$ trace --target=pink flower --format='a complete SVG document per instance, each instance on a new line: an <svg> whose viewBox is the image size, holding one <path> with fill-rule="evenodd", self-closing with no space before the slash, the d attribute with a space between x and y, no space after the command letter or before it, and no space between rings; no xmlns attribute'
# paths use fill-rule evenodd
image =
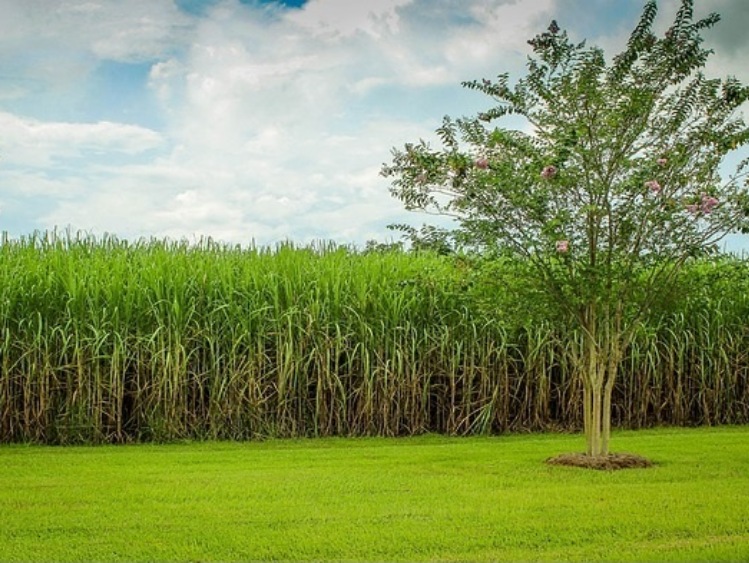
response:
<svg viewBox="0 0 749 563"><path fill-rule="evenodd" d="M557 169L554 165L549 165L544 167L541 173L541 176L545 179L549 179L553 178L556 174L557 173Z"/></svg>
<svg viewBox="0 0 749 563"><path fill-rule="evenodd" d="M661 191L661 187L659 183L655 180L652 180L645 182L645 187L646 187L655 193L659 193Z"/></svg>
<svg viewBox="0 0 749 563"><path fill-rule="evenodd" d="M475 162L475 166L480 169L487 169L489 165L488 160L484 157L478 157Z"/></svg>
<svg viewBox="0 0 749 563"><path fill-rule="evenodd" d="M702 193L701 208L702 212L706 214L710 214L715 207L717 206L719 202L717 198L703 194Z"/></svg>
<svg viewBox="0 0 749 563"><path fill-rule="evenodd" d="M660 158L656 161L658 165L662 167L666 165L668 162L669 161L665 158Z"/></svg>
<svg viewBox="0 0 749 563"><path fill-rule="evenodd" d="M685 209L689 212L694 214L701 213L706 215L710 214L719 203L719 200L715 197L702 192L700 195L700 201L697 203L686 204Z"/></svg>
<svg viewBox="0 0 749 563"><path fill-rule="evenodd" d="M556 251L560 253L567 253L569 250L569 241L567 240L560 240L556 242Z"/></svg>

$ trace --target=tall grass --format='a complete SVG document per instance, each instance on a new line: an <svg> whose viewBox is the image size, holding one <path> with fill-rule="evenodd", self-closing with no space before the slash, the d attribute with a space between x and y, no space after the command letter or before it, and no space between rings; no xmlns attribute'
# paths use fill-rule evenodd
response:
<svg viewBox="0 0 749 563"><path fill-rule="evenodd" d="M192 438L249 439L268 437L345 435L404 435L431 431L460 434L578 427L581 395L566 359L564 330L529 304L526 317L502 313L508 299L500 292L478 299L469 270L455 260L433 255L395 252L360 253L326 244L301 248L288 244L273 249L228 247L207 241L195 244L151 240L131 243L113 238L61 237L48 233L12 240L4 237L0 250L0 441L59 443L119 442ZM747 263L731 260L694 264L679 287L684 298L661 304L630 350L615 398L615 422L627 428L661 423L680 424L740 423L749 421L749 290ZM518 279L521 268L507 263L495 279Z"/></svg>

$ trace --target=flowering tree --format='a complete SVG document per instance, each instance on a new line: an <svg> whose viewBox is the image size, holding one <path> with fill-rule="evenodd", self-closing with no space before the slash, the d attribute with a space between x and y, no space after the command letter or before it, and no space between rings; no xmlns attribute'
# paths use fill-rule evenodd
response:
<svg viewBox="0 0 749 563"><path fill-rule="evenodd" d="M714 246L726 233L741 228L749 209L747 171L749 159L742 161L733 176L722 180L718 169L725 155L749 142L749 131L737 110L749 97L749 89L734 78L710 79L701 72L711 52L703 47L700 32L719 22L717 13L695 22L692 0L683 0L671 26L661 38L652 31L657 2L648 1L624 51L607 62L601 49L573 43L555 22L529 42L533 50L525 76L512 85L506 73L493 80L470 81L463 85L492 97L495 106L474 118L453 119L446 117L437 132L443 147L434 149L424 140L393 152L393 163L383 166L383 175L392 178L391 193L411 209L455 217L460 234L475 244L499 244L530 261L544 288L577 328L571 348L584 391L584 422L588 457L608 456L612 392L621 359L649 305L667 289L685 260ZM510 114L524 118L528 132L487 125Z"/></svg>

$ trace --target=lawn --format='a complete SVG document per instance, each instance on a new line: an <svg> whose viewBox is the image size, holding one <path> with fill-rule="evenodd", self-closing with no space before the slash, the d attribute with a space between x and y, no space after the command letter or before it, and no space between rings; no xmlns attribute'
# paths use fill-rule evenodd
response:
<svg viewBox="0 0 749 563"><path fill-rule="evenodd" d="M614 560L649 561L748 561L749 552L749 427L693 428L614 433L614 450L644 454L657 464L652 468L607 472L547 466L542 461L553 454L582 448L583 438L572 435L521 435L473 438L430 436L412 438L320 439L250 443L213 442L184 444L84 447L0 446L0 561L226 561L273 560L418 561Z"/></svg>

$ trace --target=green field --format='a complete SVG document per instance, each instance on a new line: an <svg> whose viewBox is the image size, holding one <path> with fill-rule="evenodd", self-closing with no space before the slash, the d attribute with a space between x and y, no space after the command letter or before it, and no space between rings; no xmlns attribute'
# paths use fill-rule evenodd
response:
<svg viewBox="0 0 749 563"><path fill-rule="evenodd" d="M655 468L606 472L545 466L546 457L581 448L584 440L578 435L525 435L455 438L432 435L407 438L322 439L234 443L225 442L91 447L0 446L0 515L0 561L236 561L259 560L427 561L605 560L656 561L749 561L749 427L643 430L614 433L614 450L641 453L656 462Z"/></svg>

